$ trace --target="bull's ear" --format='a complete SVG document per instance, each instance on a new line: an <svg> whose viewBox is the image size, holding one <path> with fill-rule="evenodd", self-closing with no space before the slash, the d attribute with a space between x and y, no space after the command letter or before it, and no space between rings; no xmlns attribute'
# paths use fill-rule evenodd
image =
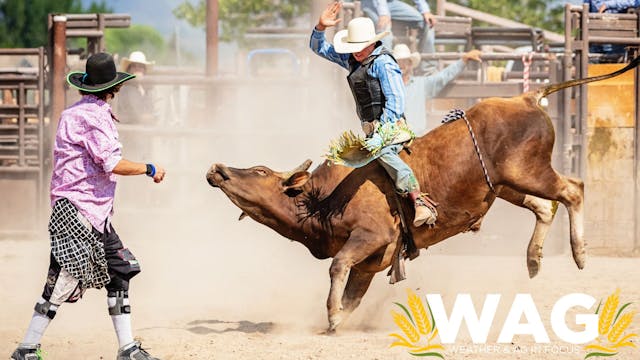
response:
<svg viewBox="0 0 640 360"><path fill-rule="evenodd" d="M285 192L290 189L294 189L302 187L309 179L311 175L308 171L298 171L294 173L288 178L283 180L282 184Z"/></svg>

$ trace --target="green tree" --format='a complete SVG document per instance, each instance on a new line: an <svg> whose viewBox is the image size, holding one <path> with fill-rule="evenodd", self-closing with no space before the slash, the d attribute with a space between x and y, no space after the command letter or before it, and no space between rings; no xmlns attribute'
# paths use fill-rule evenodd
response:
<svg viewBox="0 0 640 360"><path fill-rule="evenodd" d="M147 25L132 25L128 28L120 29L107 29L105 33L105 42L107 51L111 53L116 53L123 57L127 57L133 51L143 51L148 59L161 60L165 55L167 47L165 40L155 28Z"/></svg>
<svg viewBox="0 0 640 360"><path fill-rule="evenodd" d="M561 33L564 32L564 3L562 2L543 0L524 0L520 1L506 0L494 0L490 1L482 0L449 0L449 2L454 3L497 16L526 24L530 26Z"/></svg>
<svg viewBox="0 0 640 360"><path fill-rule="evenodd" d="M0 0L0 47L16 48L17 47L35 47L47 45L47 17L49 13L85 13L96 12L107 13L112 11L107 5L105 0L98 2L94 1L87 9L83 8L81 0Z"/></svg>
<svg viewBox="0 0 640 360"><path fill-rule="evenodd" d="M248 28L269 25L276 25L283 24L290 27L298 17L310 11L310 0L256 0L252 1L242 0L219 0L219 19L222 25L221 39L227 41L241 39ZM185 20L195 27L204 27L206 19L206 0L201 0L195 5L186 0L172 11L177 18Z"/></svg>

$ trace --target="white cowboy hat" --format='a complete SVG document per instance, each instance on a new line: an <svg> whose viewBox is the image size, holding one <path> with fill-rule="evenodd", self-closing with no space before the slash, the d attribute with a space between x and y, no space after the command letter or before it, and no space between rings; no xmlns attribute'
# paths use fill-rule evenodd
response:
<svg viewBox="0 0 640 360"><path fill-rule="evenodd" d="M137 63L142 64L146 66L148 71L155 63L155 61L147 61L146 57L144 53L140 51L132 51L127 59L125 56L121 62L121 68L125 71L131 63Z"/></svg>
<svg viewBox="0 0 640 360"><path fill-rule="evenodd" d="M409 59L411 60L412 67L416 67L421 61L421 55L417 52L411 52L409 48L406 44L396 44L393 49L393 55L396 60Z"/></svg>
<svg viewBox="0 0 640 360"><path fill-rule="evenodd" d="M333 42L335 51L338 53L355 53L361 51L368 46L380 40L389 34L389 31L385 31L379 34L375 34L375 27L371 19L364 17L359 17L351 20L347 25L347 29L339 31L334 37Z"/></svg>

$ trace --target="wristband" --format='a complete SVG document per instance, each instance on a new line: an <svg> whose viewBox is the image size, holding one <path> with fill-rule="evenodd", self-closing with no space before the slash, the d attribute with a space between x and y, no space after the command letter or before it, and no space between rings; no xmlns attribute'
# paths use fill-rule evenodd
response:
<svg viewBox="0 0 640 360"><path fill-rule="evenodd" d="M152 164L146 164L146 172L145 174L150 177L154 177L156 173L156 169L154 165Z"/></svg>

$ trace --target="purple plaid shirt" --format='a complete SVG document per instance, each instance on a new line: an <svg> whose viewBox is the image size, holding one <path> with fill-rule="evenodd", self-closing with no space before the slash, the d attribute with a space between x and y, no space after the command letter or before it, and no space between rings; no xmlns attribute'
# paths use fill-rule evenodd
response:
<svg viewBox="0 0 640 360"><path fill-rule="evenodd" d="M121 153L121 144L118 140L118 132L115 125L115 117L112 113L110 105L93 95L84 95L81 100L62 112L57 131L54 149L54 165L51 183L51 200L52 206L59 198L67 198L92 225L96 229L102 232L106 222L113 212L113 206L116 184L116 175L112 173L113 169L122 158Z"/></svg>

